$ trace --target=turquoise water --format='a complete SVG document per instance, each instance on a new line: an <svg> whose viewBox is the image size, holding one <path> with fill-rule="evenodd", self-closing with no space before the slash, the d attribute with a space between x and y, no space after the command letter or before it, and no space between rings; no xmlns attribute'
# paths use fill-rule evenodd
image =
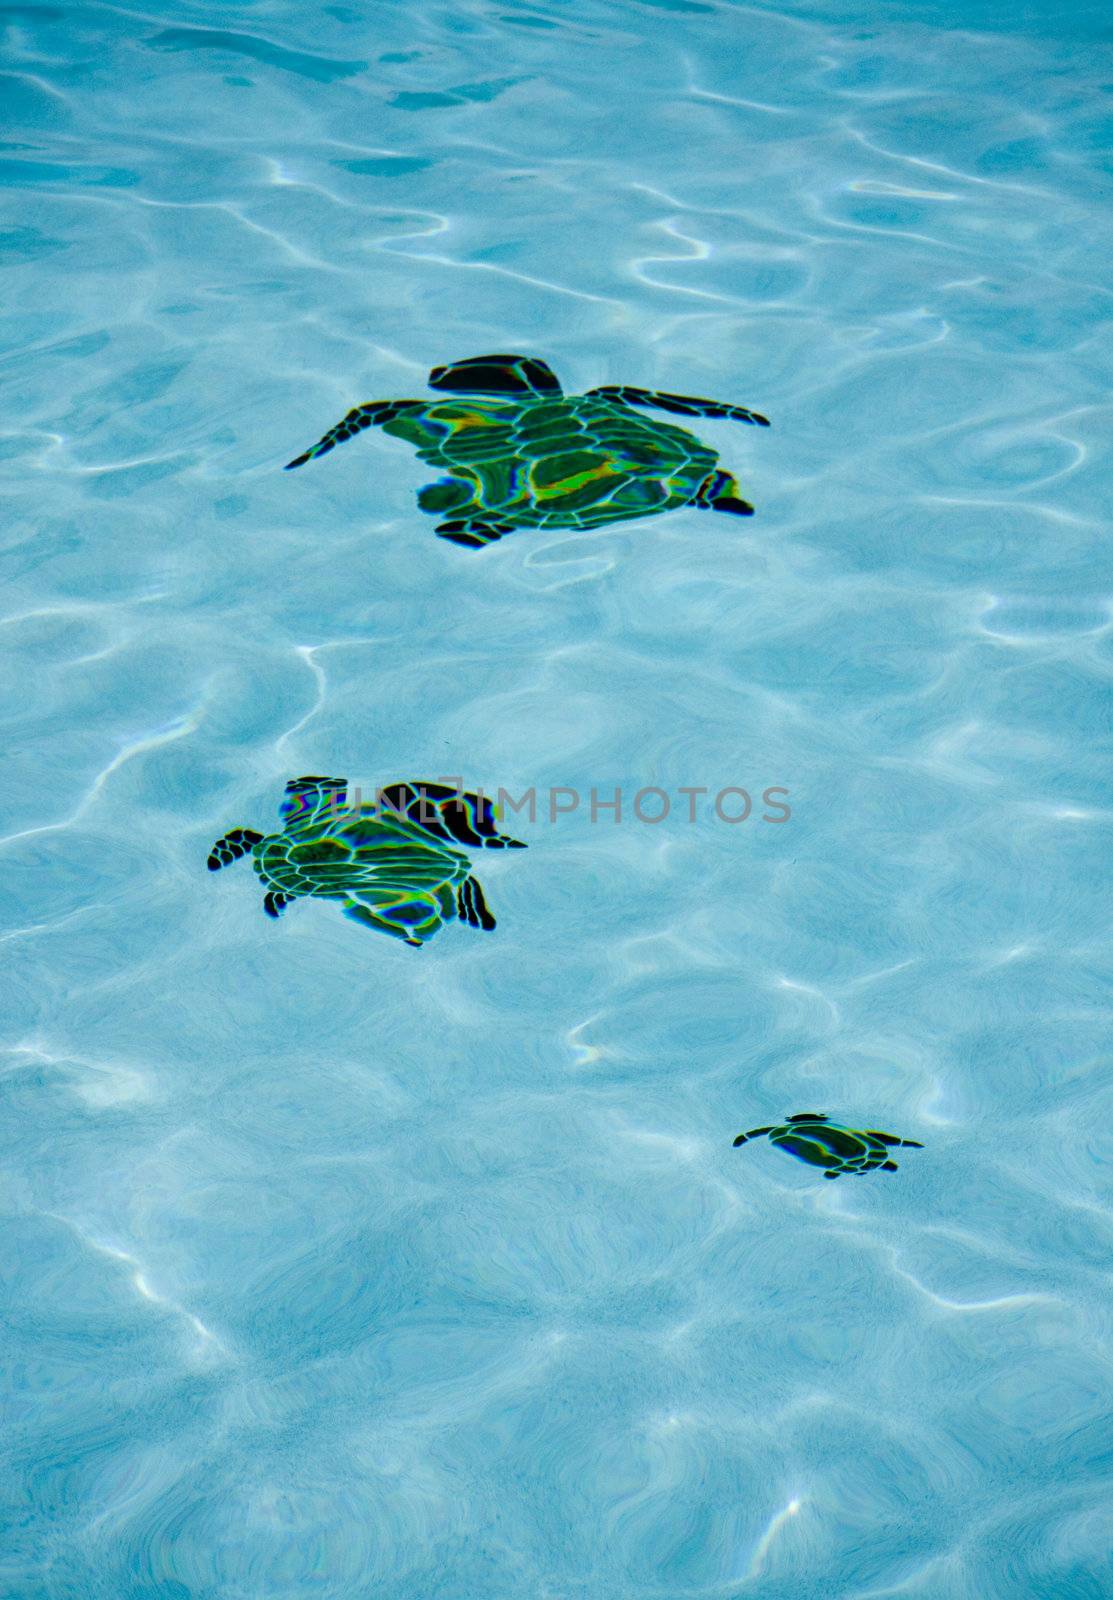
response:
<svg viewBox="0 0 1113 1600"><path fill-rule="evenodd" d="M1098 5L728 5L709 0L453 0L449 6L19 6L4 9L2 563L5 578L3 1219L5 1411L0 1596L23 1600L835 1600L1097 1599L1112 1593L1108 859L1111 595L1108 537L1110 31ZM689 509L586 534L522 532L479 554L443 544L413 499L430 470L374 429L296 475L280 469L358 401L422 393L431 365L493 349L543 355L571 391L620 382L734 400L769 415L771 430L697 422L758 511L750 521ZM446 775L543 798L523 851L476 863L499 929L447 928L418 953L306 900L272 923L247 865L206 873L210 843L233 825L271 832L286 779L310 771L375 782ZM893 1173L830 1183L764 1141L732 1150L734 1134L809 1109L920 1141ZM732 785L754 796L747 822L721 822L713 796ZM659 825L629 816L644 786L673 798ZM766 787L788 789L789 820L761 821ZM550 787L583 797L550 823ZM590 816L590 789L628 809Z"/></svg>

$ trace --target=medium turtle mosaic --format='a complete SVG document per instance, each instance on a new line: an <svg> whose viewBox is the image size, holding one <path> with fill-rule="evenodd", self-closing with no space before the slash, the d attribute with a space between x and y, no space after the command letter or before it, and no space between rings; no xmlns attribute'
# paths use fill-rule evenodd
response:
<svg viewBox="0 0 1113 1600"><path fill-rule="evenodd" d="M371 425L416 445L418 457L446 474L418 492L421 509L444 518L435 529L438 536L470 549L479 549L523 527L590 529L620 520L655 515L684 505L747 516L754 508L740 496L735 478L718 467L718 454L682 427L640 416L634 408L647 407L686 417L727 418L765 428L766 417L738 405L625 386L603 386L569 397L545 362L533 357L503 354L470 358L432 369L429 386L459 397L443 399L374 401L355 407L314 446L287 464L287 471L323 455Z"/></svg>
<svg viewBox="0 0 1113 1600"><path fill-rule="evenodd" d="M897 1164L889 1158L890 1147L923 1148L922 1144L876 1130L861 1131L834 1123L824 1114L804 1113L789 1117L783 1125L756 1128L739 1135L734 1141L735 1148L766 1134L774 1145L808 1164L823 1168L825 1178L833 1179L845 1174L861 1175L874 1170L897 1171Z"/></svg>
<svg viewBox="0 0 1113 1600"><path fill-rule="evenodd" d="M434 935L446 921L456 919L488 932L496 926L479 883L471 874L471 859L452 844L485 849L526 848L522 843L498 832L494 808L487 798L434 783L401 782L379 790L375 804L348 806L347 780L306 775L288 782L280 812L283 830L267 837L249 829L235 828L214 843L206 865L214 872L251 852L254 868L267 888L263 909L274 918L295 898L310 896L341 901L344 913L366 926L419 946Z"/></svg>

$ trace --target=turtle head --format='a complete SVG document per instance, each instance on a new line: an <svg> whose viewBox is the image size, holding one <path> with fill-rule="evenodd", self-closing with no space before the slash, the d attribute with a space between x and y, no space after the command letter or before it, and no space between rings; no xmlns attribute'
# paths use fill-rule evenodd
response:
<svg viewBox="0 0 1113 1600"><path fill-rule="evenodd" d="M533 395L560 398L563 392L557 379L546 363L536 358L517 355L502 354L471 358L433 368L428 381L432 388L466 393L517 396Z"/></svg>

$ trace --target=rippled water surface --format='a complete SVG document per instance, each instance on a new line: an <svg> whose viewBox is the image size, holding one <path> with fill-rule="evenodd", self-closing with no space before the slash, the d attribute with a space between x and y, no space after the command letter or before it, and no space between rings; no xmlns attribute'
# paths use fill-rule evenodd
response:
<svg viewBox="0 0 1113 1600"><path fill-rule="evenodd" d="M3 812L5 1450L0 1594L13 1600L581 1600L1099 1599L1112 1593L1108 889L1111 650L1108 515L1110 27L1097 4L733 4L707 0L464 0L426 5L167 4L156 11L89 3L3 8L2 639L6 647ZM422 393L432 364L492 350L541 354L572 391L619 382L734 400L768 414L771 430L697 422L758 509L751 521L686 509L589 533L522 532L477 555L438 541L413 496L430 475L405 444L374 431L294 475L280 468L358 401ZM285 780L304 771L375 781L449 775L543 797L513 828L531 847L476 866L500 925L486 936L453 924L417 953L308 900L269 922L248 866L206 874L210 843L232 825L272 832ZM829 1183L762 1140L734 1151L734 1134L809 1109L921 1141L893 1173ZM633 793L652 784L674 799L661 824L630 819ZM728 785L756 797L749 821L722 823L711 802ZM762 822L760 791L787 788L792 818ZM580 809L548 821L549 786L577 789ZM628 808L590 817L589 789Z"/></svg>

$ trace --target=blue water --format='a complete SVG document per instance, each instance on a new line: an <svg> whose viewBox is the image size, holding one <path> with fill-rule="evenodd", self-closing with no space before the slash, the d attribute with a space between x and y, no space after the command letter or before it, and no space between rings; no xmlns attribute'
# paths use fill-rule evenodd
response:
<svg viewBox="0 0 1113 1600"><path fill-rule="evenodd" d="M445 5L166 4L148 12L88 2L3 10L2 371L5 989L2 1149L4 1600L985 1600L1113 1595L1109 853L1111 614L1108 505L1110 32L1103 6L687 0L451 0ZM373 431L295 475L280 467L360 400L422 393L432 364L497 349L544 355L571 391L623 381L753 405L774 427L697 423L758 509L749 522L692 509L585 534L522 532L477 555L438 541L413 496L430 475L405 444ZM374 782L446 775L543 799L512 827L531 848L478 863L498 931L449 927L418 953L306 900L272 923L247 865L206 874L209 844L232 825L272 831L285 780L306 771ZM762 1141L734 1151L734 1134L809 1109L921 1141L893 1173L831 1182ZM639 823L628 807L646 785L673 797L664 823ZM712 799L729 785L754 796L746 823L717 819ZM766 786L789 790L787 823L760 820ZM548 788L575 788L579 810L547 820ZM590 788L629 809L590 818Z"/></svg>

